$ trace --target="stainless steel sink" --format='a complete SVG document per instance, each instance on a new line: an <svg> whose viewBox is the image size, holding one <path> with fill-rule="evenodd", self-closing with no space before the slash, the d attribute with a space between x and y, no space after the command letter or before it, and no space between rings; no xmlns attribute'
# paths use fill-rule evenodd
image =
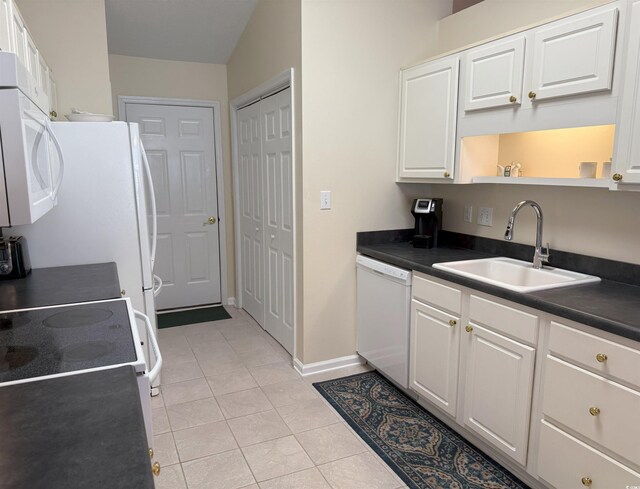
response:
<svg viewBox="0 0 640 489"><path fill-rule="evenodd" d="M507 289L519 292L530 292L574 285L598 282L602 279L598 277L556 268L546 267L535 269L530 262L501 257L493 258L439 263L433 264L434 268L445 270L451 273L473 279Z"/></svg>

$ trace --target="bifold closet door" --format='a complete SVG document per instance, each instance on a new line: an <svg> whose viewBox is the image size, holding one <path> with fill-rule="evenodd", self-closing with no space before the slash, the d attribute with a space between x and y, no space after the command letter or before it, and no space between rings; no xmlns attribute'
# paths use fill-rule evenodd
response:
<svg viewBox="0 0 640 489"><path fill-rule="evenodd" d="M294 273L293 250L293 175L291 94L290 89L286 89L238 111L238 154L240 185L241 272L242 280L242 306L272 336L289 352L293 352L294 323L293 316L293 287Z"/></svg>
<svg viewBox="0 0 640 489"><path fill-rule="evenodd" d="M240 197L239 201L240 213L240 254L242 290L242 307L264 328L264 259L263 206L262 160L261 149L260 104L256 103L237 111L238 125L237 131L239 175L240 179Z"/></svg>

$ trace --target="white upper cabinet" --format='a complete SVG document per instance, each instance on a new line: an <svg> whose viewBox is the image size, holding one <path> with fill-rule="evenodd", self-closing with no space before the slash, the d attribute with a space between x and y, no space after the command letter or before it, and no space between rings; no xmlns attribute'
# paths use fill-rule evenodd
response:
<svg viewBox="0 0 640 489"><path fill-rule="evenodd" d="M22 63L28 70L27 43L27 33L25 24L20 13L13 3L10 7L11 20L10 29L13 34L12 38L13 40L11 48L11 52L14 52Z"/></svg>
<svg viewBox="0 0 640 489"><path fill-rule="evenodd" d="M0 51L11 51L11 46L12 42L10 36L11 31L10 27L11 17L9 0L0 0Z"/></svg>
<svg viewBox="0 0 640 489"><path fill-rule="evenodd" d="M401 71L400 117L398 161L398 180L407 181L414 179L436 179L452 181L455 155L455 140L457 112L459 61L458 55L429 62Z"/></svg>
<svg viewBox="0 0 640 489"><path fill-rule="evenodd" d="M627 189L638 190L640 182L640 1L635 1L631 6L629 32L627 44L625 48L626 67L623 83L623 90L620 107L620 113L617 126L616 143L613 165L613 178L612 189Z"/></svg>
<svg viewBox="0 0 640 489"><path fill-rule="evenodd" d="M464 78L463 98L464 110L469 111L496 107L520 105L522 96L525 44L525 37L521 35L514 38L499 41L473 49L465 54L464 60L466 76Z"/></svg>
<svg viewBox="0 0 640 489"><path fill-rule="evenodd" d="M618 8L611 8L602 12L580 14L553 23L548 26L535 30L533 40L533 53L531 85L527 94L530 99L537 101L553 98L611 89L612 85Z"/></svg>

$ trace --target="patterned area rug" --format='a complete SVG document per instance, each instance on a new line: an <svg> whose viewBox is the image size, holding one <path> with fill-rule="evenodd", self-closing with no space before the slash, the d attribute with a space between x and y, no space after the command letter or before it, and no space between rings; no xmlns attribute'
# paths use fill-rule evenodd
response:
<svg viewBox="0 0 640 489"><path fill-rule="evenodd" d="M527 489L528 487L495 462L479 451L409 398L375 371L313 384L317 389L352 427L398 475L411 489Z"/></svg>

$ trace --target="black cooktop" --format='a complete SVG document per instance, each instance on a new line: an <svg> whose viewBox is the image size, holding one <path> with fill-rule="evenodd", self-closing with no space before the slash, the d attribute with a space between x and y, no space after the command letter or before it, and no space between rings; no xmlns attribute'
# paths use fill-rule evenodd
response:
<svg viewBox="0 0 640 489"><path fill-rule="evenodd" d="M78 305L25 310L10 312L0 312L0 383L61 373L132 362L137 360L127 307L124 299L110 301L82 303Z"/></svg>

